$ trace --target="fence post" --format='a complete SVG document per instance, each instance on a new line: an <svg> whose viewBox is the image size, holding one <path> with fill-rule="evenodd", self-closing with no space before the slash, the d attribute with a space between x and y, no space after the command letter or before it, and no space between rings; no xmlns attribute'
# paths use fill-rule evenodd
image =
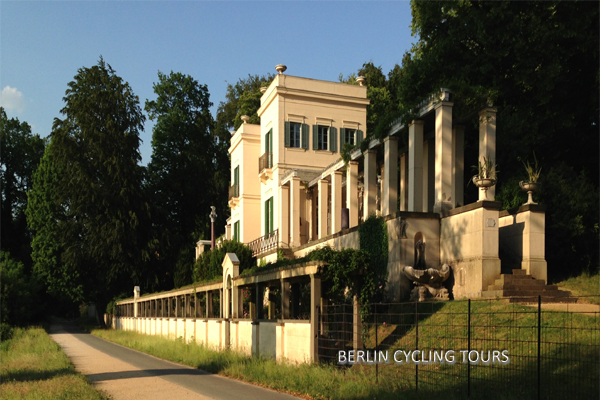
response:
<svg viewBox="0 0 600 400"><path fill-rule="evenodd" d="M468 299L468 329L467 338L468 342L467 365L467 383L468 389L467 394L469 398L471 393L470 388L470 369L470 361L468 357L469 354L471 350L471 299Z"/></svg>
<svg viewBox="0 0 600 400"><path fill-rule="evenodd" d="M415 303L415 313L416 339L415 350L418 350L418 336L419 332L418 317L418 299ZM418 393L418 364L415 364L415 388Z"/></svg>
<svg viewBox="0 0 600 400"><path fill-rule="evenodd" d="M537 355L537 396L538 400L541 398L541 295L538 295L538 332Z"/></svg>

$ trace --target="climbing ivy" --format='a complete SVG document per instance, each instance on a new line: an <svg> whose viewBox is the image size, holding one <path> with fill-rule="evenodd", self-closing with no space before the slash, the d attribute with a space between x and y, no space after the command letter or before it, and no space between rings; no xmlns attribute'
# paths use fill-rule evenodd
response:
<svg viewBox="0 0 600 400"><path fill-rule="evenodd" d="M386 223L382 218L378 218L372 215L359 226L360 249L369 255L370 263L369 268L373 273L378 291L374 292L379 294L377 301L381 299L387 280L388 271L387 270L389 246L387 227Z"/></svg>

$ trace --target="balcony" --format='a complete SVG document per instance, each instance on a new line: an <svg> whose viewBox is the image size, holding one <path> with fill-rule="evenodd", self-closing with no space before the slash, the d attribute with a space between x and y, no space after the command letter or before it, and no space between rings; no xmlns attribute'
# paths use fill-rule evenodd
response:
<svg viewBox="0 0 600 400"><path fill-rule="evenodd" d="M233 185L229 187L229 200L233 199L231 198L239 197L239 185Z"/></svg>
<svg viewBox="0 0 600 400"><path fill-rule="evenodd" d="M253 256L256 256L276 247L277 249L279 239L278 238L278 229L275 230L247 244L247 246L251 248L253 252Z"/></svg>
<svg viewBox="0 0 600 400"><path fill-rule="evenodd" d="M239 199L240 194L239 191L239 185L238 185L233 184L235 185L233 185L229 187L229 191L228 204L230 208L233 208L237 206Z"/></svg>
<svg viewBox="0 0 600 400"><path fill-rule="evenodd" d="M273 152L265 152L259 159L259 177L261 182L265 183L268 179L272 179L273 156Z"/></svg>

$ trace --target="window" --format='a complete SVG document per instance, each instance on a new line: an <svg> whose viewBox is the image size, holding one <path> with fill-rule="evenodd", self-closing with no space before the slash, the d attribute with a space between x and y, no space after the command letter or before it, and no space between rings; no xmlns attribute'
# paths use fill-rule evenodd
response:
<svg viewBox="0 0 600 400"><path fill-rule="evenodd" d="M295 122L285 121L285 146L287 147L308 149L308 125Z"/></svg>
<svg viewBox="0 0 600 400"><path fill-rule="evenodd" d="M239 166L234 169L234 197L239 197Z"/></svg>
<svg viewBox="0 0 600 400"><path fill-rule="evenodd" d="M266 201L265 202L265 236L273 231L273 196Z"/></svg>
<svg viewBox="0 0 600 400"><path fill-rule="evenodd" d="M292 122L291 124L290 122L290 146L288 147L300 147L301 125L302 124Z"/></svg>
<svg viewBox="0 0 600 400"><path fill-rule="evenodd" d="M344 137L345 143L348 143L352 145L355 145L355 132L357 132L353 129L345 129L345 132Z"/></svg>
<svg viewBox="0 0 600 400"><path fill-rule="evenodd" d="M335 127L328 126L322 125L313 125L313 150L326 150L334 152L338 151L337 150L337 131Z"/></svg>
<svg viewBox="0 0 600 400"><path fill-rule="evenodd" d="M238 221L234 223L233 240L236 241L240 241L240 221Z"/></svg>
<svg viewBox="0 0 600 400"><path fill-rule="evenodd" d="M329 127L322 126L318 126L318 149L321 150L327 150L328 148Z"/></svg>
<svg viewBox="0 0 600 400"><path fill-rule="evenodd" d="M348 128L340 128L340 149L347 143L353 146L360 144L362 141L363 132L361 130Z"/></svg>

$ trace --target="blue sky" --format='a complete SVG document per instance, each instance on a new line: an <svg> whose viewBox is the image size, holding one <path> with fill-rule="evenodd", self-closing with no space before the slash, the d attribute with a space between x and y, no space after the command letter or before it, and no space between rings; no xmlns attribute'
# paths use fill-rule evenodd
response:
<svg viewBox="0 0 600 400"><path fill-rule="evenodd" d="M6 1L0 3L0 103L6 110L9 118L16 117L31 124L34 132L46 137L51 131L53 119L60 116L65 90L79 68L95 65L101 55L132 88L143 108L146 99L155 99L152 84L157 81L157 72L182 72L207 85L214 105L211 110L215 116L217 105L225 99L226 85L250 74L275 73L274 66L281 63L288 66L287 74L318 79L337 81L340 73L347 75L357 71L364 62L372 61L387 74L417 39L410 34L410 5L408 1L381 2L329 1L325 2L253 1ZM141 150L144 165L151 159L152 122L147 119Z"/></svg>

